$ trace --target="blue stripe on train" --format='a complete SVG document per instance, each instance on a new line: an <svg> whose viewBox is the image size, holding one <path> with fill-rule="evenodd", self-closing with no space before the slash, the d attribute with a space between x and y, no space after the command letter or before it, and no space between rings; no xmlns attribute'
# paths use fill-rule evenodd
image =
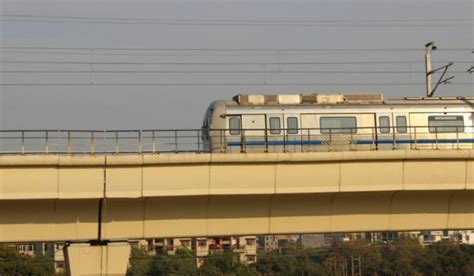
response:
<svg viewBox="0 0 474 276"><path fill-rule="evenodd" d="M474 139L438 139L440 140L432 139L422 139L412 140L402 139L395 141L396 144L431 144L464 143L474 143ZM267 144L269 146L281 146L285 145L289 146L293 145L297 146L306 145L323 145L327 144L327 141L320 140L316 140L304 141L294 140L296 141L268 141ZM265 146L265 141L249 141L245 142L245 146ZM354 140L352 144L361 145L367 145L374 144L373 140ZM394 144L394 142L394 140L377 140L375 143L378 144ZM233 147L239 147L243 144L240 142L228 142L226 146Z"/></svg>

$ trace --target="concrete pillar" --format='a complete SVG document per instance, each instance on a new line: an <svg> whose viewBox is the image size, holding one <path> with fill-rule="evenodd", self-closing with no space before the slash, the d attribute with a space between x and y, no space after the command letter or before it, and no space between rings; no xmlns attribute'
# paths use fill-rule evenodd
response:
<svg viewBox="0 0 474 276"><path fill-rule="evenodd" d="M70 244L64 248L64 251L68 275L72 276L87 275L125 275L126 273L131 249L130 244L124 242L119 243L110 243L106 245L95 245L93 246L87 243Z"/></svg>

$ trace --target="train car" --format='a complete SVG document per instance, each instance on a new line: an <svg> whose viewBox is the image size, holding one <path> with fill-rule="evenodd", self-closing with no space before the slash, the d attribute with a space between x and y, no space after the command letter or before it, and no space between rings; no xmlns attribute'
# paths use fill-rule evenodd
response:
<svg viewBox="0 0 474 276"><path fill-rule="evenodd" d="M230 101L215 101L208 108L205 115L202 130L203 144L206 149L212 152L289 152L363 150L420 149L474 148L473 129L474 97L409 97L397 100L384 100L383 94L377 93L365 94L319 94L267 95L237 95Z"/></svg>

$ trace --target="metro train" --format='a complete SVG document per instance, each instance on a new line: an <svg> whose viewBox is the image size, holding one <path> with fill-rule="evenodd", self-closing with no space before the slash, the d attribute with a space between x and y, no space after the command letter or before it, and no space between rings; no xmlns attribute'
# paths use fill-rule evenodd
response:
<svg viewBox="0 0 474 276"><path fill-rule="evenodd" d="M303 94L281 95L237 95L230 101L221 100L213 102L208 108L205 114L202 129L202 137L204 148L212 152L258 152L366 150L396 149L451 148L473 148L474 142L473 122L474 108L474 97L409 97L397 100L384 100L383 94L377 93L365 94Z"/></svg>

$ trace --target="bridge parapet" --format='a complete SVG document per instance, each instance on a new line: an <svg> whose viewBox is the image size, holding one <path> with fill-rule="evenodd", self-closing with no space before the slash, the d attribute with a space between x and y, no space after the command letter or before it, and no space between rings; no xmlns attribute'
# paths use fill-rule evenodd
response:
<svg viewBox="0 0 474 276"><path fill-rule="evenodd" d="M163 129L141 130L0 130L0 154L77 154L81 155L112 154L169 153L210 152L241 153L296 152L308 152L385 150L387 151L412 149L416 150L433 149L474 149L474 129L472 125L464 126L448 126L450 132L446 132L446 127L426 126L408 126L405 132L401 134L396 132L396 127L389 128L381 127L332 128L328 129L314 128L278 129L278 135L270 133L268 129L240 129L238 135L232 135L230 129Z"/></svg>

